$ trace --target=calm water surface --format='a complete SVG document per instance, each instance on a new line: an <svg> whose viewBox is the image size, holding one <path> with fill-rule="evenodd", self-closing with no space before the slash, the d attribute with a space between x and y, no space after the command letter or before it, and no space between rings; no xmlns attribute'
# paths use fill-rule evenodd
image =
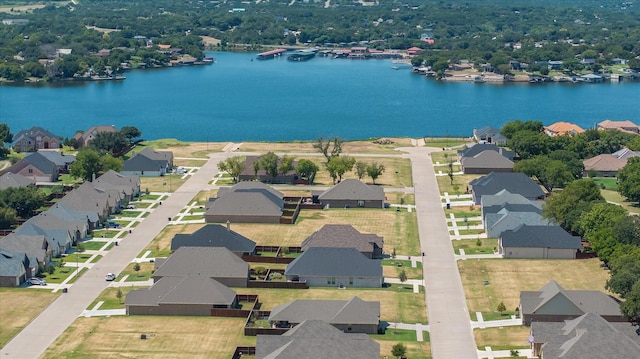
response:
<svg viewBox="0 0 640 359"><path fill-rule="evenodd" d="M76 84L59 87L0 86L0 122L8 123L14 133L34 125L42 126L61 136L72 136L75 131L99 124L112 124L118 127L133 125L141 130L144 138L176 138L187 141L274 141L305 140L334 135L349 139L400 136L469 136L474 128L489 125L498 127L512 119L536 119L548 124L558 121L574 122L585 128L605 119L629 119L640 124L640 82L630 83L580 84L508 85L462 83L444 83L410 73L409 66L394 71L389 60L358 61L317 57L305 63L289 62L283 58L265 61L252 61L254 54L212 53L217 61L214 65L128 72L126 81Z"/></svg>

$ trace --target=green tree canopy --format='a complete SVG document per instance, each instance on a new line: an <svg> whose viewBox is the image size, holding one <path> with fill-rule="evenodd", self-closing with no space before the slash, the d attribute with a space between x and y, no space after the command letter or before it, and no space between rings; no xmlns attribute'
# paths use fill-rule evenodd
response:
<svg viewBox="0 0 640 359"><path fill-rule="evenodd" d="M640 281L637 281L627 295L626 300L622 303L620 308L622 313L629 318L633 318L636 319L640 318Z"/></svg>
<svg viewBox="0 0 640 359"><path fill-rule="evenodd" d="M589 210L591 202L602 202L604 201L599 188L592 179L580 179L567 185L564 190L554 193L551 197L546 200L546 204L543 208L543 217L550 219L567 230L579 230L578 223L580 216L584 211Z"/></svg>
<svg viewBox="0 0 640 359"><path fill-rule="evenodd" d="M361 161L357 161L355 164L355 171L357 175L359 180L360 180L367 174L367 170L368 164L365 162Z"/></svg>
<svg viewBox="0 0 640 359"><path fill-rule="evenodd" d="M618 178L619 184L618 189L619 193L631 201L640 202L640 157L629 158L627 163L618 173Z"/></svg>
<svg viewBox="0 0 640 359"><path fill-rule="evenodd" d="M83 179L87 181L91 181L93 176L97 176L100 168L100 156L99 152L95 149L90 147L86 147L79 150L76 156L75 160L70 166L70 174L74 177Z"/></svg>
<svg viewBox="0 0 640 359"><path fill-rule="evenodd" d="M325 157L328 163L332 157L337 157L341 154L342 150L342 145L344 141L337 136L335 136L332 138L325 138L321 135L313 144L312 146Z"/></svg>
<svg viewBox="0 0 640 359"><path fill-rule="evenodd" d="M11 228L13 224L17 223L18 219L15 209L3 206L1 207L0 208L0 229L9 229Z"/></svg>
<svg viewBox="0 0 640 359"><path fill-rule="evenodd" d="M45 200L45 194L38 188L34 186L28 186L24 187L11 187L4 190L0 191L0 203L2 207L14 209L15 213L22 218L30 218L33 212L42 206Z"/></svg>
<svg viewBox="0 0 640 359"><path fill-rule="evenodd" d="M306 159L302 159L298 162L297 171L298 175L302 177L302 178L311 179L314 177L319 170L319 167L313 161Z"/></svg>
<svg viewBox="0 0 640 359"><path fill-rule="evenodd" d="M13 141L13 135L10 131L10 130L9 126L5 123L0 123L0 144L7 143L12 143Z"/></svg>
<svg viewBox="0 0 640 359"><path fill-rule="evenodd" d="M123 126L120 130L120 132L124 137L128 139L130 143L135 141L133 140L137 138L138 138L142 135L141 131L137 128L133 126Z"/></svg>
<svg viewBox="0 0 640 359"><path fill-rule="evenodd" d="M234 182L237 183L239 176L246 168L246 161L245 157L241 156L234 156L222 161L217 164L219 170L229 173L232 177Z"/></svg>
<svg viewBox="0 0 640 359"><path fill-rule="evenodd" d="M384 165L374 162L369 165L366 168L367 175L371 178L374 184L376 183L376 179L384 173L385 169Z"/></svg>
<svg viewBox="0 0 640 359"><path fill-rule="evenodd" d="M98 132L90 143L89 146L100 151L105 151L110 152L114 154L120 153L129 145L129 141L122 132Z"/></svg>
<svg viewBox="0 0 640 359"><path fill-rule="evenodd" d="M343 175L347 172L351 171L356 161L354 158L348 156L337 157L331 157L327 165L327 169L335 185L336 180L341 181Z"/></svg>

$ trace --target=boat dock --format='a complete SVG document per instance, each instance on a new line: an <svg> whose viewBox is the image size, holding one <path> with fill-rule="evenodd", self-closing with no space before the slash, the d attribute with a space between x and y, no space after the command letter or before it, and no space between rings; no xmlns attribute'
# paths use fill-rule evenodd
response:
<svg viewBox="0 0 640 359"><path fill-rule="evenodd" d="M295 52L287 57L287 60L292 61L306 61L316 56L317 50L318 49L311 49L307 50L300 50Z"/></svg>
<svg viewBox="0 0 640 359"><path fill-rule="evenodd" d="M257 54L257 59L260 60L272 59L276 57L282 56L287 50L282 48L274 50L273 50Z"/></svg>

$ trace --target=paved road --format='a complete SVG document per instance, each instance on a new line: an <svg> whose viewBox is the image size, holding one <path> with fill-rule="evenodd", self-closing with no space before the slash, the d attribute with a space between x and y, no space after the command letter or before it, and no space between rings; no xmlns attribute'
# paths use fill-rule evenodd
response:
<svg viewBox="0 0 640 359"><path fill-rule="evenodd" d="M438 150L422 147L400 149L408 152L411 157L418 225L421 247L425 254L423 262L423 269L425 281L425 293L427 305L432 353L434 359L476 359L478 356L462 285L448 231L437 184L434 170L429 153Z"/></svg>
<svg viewBox="0 0 640 359"><path fill-rule="evenodd" d="M0 358L38 358L91 303L111 283L104 280L105 273L119 273L156 237L165 226L168 218L175 216L184 206L188 204L200 190L207 187L207 183L217 174L217 163L233 154L230 153L217 153L210 155L210 160L152 213L121 241L119 246L115 247L73 284L68 293L61 295L15 337L0 350Z"/></svg>

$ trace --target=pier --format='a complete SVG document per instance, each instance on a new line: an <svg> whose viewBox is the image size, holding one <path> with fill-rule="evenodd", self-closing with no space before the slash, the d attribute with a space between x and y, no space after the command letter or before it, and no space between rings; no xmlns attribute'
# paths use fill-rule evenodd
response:
<svg viewBox="0 0 640 359"><path fill-rule="evenodd" d="M277 49L257 54L257 59L260 60L272 59L280 56L288 50L282 48L278 49Z"/></svg>

